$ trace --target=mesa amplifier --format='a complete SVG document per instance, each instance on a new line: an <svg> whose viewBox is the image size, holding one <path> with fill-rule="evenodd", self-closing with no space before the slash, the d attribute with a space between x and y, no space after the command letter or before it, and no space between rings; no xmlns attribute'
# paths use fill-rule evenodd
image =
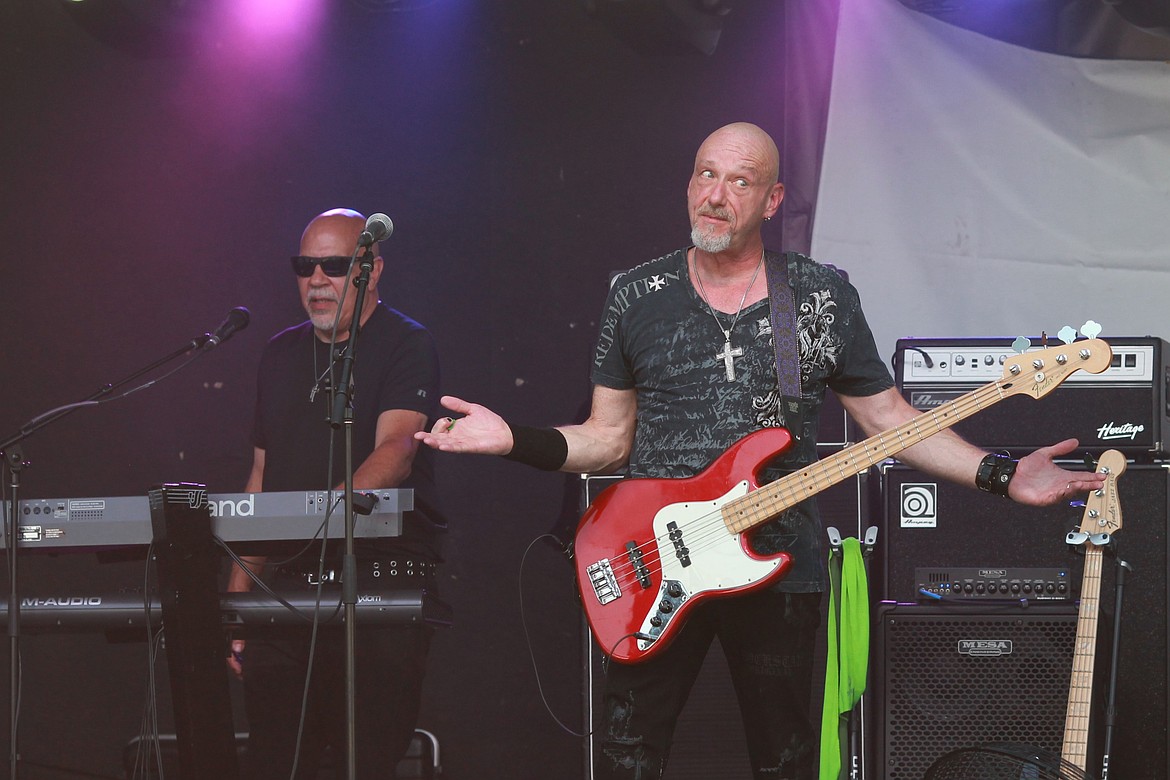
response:
<svg viewBox="0 0 1170 780"><path fill-rule="evenodd" d="M914 574L918 601L942 600L995 601L1014 598L1053 601L1069 600L1073 597L1068 568L1054 567L1025 567L1021 568L993 567L915 567Z"/></svg>
<svg viewBox="0 0 1170 780"><path fill-rule="evenodd" d="M1073 605L1035 605L1031 607L968 608L884 603L878 609L873 645L875 668L871 691L875 704L873 775L888 780L921 780L935 760L953 750L995 742L1019 743L1060 754L1078 618ZM992 780L983 775L962 775L977 780ZM1025 772L1011 778L1039 777ZM1155 774L1137 774L1130 777L1154 778Z"/></svg>
<svg viewBox="0 0 1170 780"><path fill-rule="evenodd" d="M1107 338L1114 353L1110 367L1097 375L1082 371L1071 374L1062 385L1038 400L1020 395L1011 396L955 425L954 430L970 441L982 447L1031 450L1074 436L1086 450L1096 453L1115 448L1130 458L1148 460L1170 454L1170 370L1166 340L1150 337ZM1005 359L1015 354L1009 338L907 338L898 340L895 355L895 376L898 387L912 407L927 412L974 389L1003 378ZM1032 339L1033 349L1041 349L1041 339Z"/></svg>

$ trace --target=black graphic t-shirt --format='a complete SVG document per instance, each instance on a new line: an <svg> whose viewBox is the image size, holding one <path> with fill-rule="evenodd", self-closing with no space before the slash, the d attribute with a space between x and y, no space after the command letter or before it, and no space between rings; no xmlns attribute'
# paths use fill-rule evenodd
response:
<svg viewBox="0 0 1170 780"><path fill-rule="evenodd" d="M734 381L727 381L722 328L730 327L735 315L718 312L719 326L689 279L686 250L679 250L614 277L602 317L592 372L593 383L615 389L636 389L638 397L636 433L628 470L629 477L690 477L703 470L736 441L758 429L785 425L781 411L768 298L744 308L731 334L732 348L744 351L734 359ZM788 271L795 293L801 387L804 409L802 431L791 448L763 471L765 482L815 461L817 417L826 386L843 395L870 396L893 386L892 378L879 357L856 290L834 270L802 256ZM814 503L809 500L754 530L751 545L761 555L789 550L795 557L794 566L777 587L797 593L823 590L822 531Z"/></svg>

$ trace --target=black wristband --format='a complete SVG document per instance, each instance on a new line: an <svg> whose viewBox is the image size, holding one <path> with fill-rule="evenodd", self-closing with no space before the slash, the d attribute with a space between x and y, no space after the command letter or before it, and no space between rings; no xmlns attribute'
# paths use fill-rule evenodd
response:
<svg viewBox="0 0 1170 780"><path fill-rule="evenodd" d="M556 428L540 428L509 425L514 442L512 450L501 457L547 471L557 471L566 463L568 452L568 444L564 435Z"/></svg>
<svg viewBox="0 0 1170 780"><path fill-rule="evenodd" d="M990 453L981 460L975 479L975 484L980 490L1008 498L1008 489L1015 472L1018 461L1005 454Z"/></svg>

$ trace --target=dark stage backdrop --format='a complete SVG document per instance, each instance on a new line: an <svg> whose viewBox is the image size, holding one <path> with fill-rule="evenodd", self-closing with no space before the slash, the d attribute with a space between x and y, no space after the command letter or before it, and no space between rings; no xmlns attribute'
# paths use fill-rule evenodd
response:
<svg viewBox="0 0 1170 780"><path fill-rule="evenodd" d="M686 242L685 189L695 148L710 130L731 120L753 120L780 136L783 126L783 2L740 0L726 19L717 52L704 57L680 42L672 54L646 53L586 16L577 2L444 0L382 4L335 3L310 33L268 42L254 29L243 42L229 28L188 48L181 28L155 31L149 52L90 34L58 1L6 0L0 10L0 221L1 226L0 437L45 410L80 399L214 327L233 305L251 309L252 326L184 371L126 399L76 413L27 440L23 497L131 495L161 481L202 481L216 491L239 491L247 474L254 368L266 338L302 318L287 261L307 219L336 205L391 214L397 230L384 247L383 299L432 328L442 352L444 390L490 405L518 423L571 422L587 399L589 358L609 272L664 254ZM544 710L523 634L518 600L521 556L530 540L560 522L567 480L495 459L440 457L441 476L452 521L441 591L456 609L456 625L436 636L421 724L439 735L446 778L570 778L581 770L581 742L558 728ZM34 636L24 639L22 746L29 777L70 777L45 765L117 777L122 744L138 732L146 691L145 651L141 644L111 645L96 636ZM582 729L580 622L569 565L551 544L534 548L522 581L540 678L552 709L574 729ZM141 562L98 563L92 556L24 557L22 584L38 590L134 587L143 575ZM768 243L781 244L776 220Z"/></svg>

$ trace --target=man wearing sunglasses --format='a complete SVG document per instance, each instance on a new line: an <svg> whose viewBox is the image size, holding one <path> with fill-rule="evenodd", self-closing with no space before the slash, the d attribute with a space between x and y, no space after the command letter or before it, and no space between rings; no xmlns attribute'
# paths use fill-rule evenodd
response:
<svg viewBox="0 0 1170 780"><path fill-rule="evenodd" d="M365 225L365 217L350 209L335 209L316 216L306 228L291 266L308 320L271 338L260 361L253 432L254 462L246 487L247 492L318 490L341 487L344 481L344 432L330 428L331 397L349 337L357 292L349 262ZM433 339L422 325L379 301L378 285L385 266L375 243L373 268L363 304L352 391L354 486L356 490L407 487L415 490L415 507L400 538L356 541L358 587L434 589L434 569L444 522L435 507L435 488L429 452L420 451L412 434L425 429L437 410L439 371ZM319 631L314 649L308 624L298 636L233 641L228 664L243 680L250 735L243 777L288 780L297 755L297 778L315 778L325 748L330 746L339 777L343 774L347 741L344 633L335 629ZM357 727L356 766L358 778L385 777L407 749L415 727L430 628L413 626L359 630L356 654ZM342 545L334 540L323 549L316 543L302 554L247 558L248 567L280 592L315 591L317 581L336 582L340 573ZM229 591L249 591L255 583L246 571L235 565L229 578ZM305 690L311 651L313 657L309 690Z"/></svg>

